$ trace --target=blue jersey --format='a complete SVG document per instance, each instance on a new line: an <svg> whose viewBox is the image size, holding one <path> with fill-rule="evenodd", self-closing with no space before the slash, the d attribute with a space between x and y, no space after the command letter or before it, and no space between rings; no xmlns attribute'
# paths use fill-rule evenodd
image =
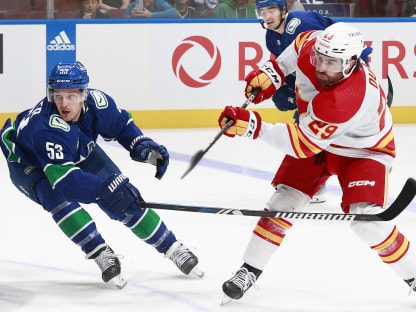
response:
<svg viewBox="0 0 416 312"><path fill-rule="evenodd" d="M267 30L266 35L266 45L270 52L274 54L275 57L278 57L296 38L299 34L306 31L315 30L322 30L333 24L335 22L332 19L325 17L318 13L310 11L305 12L295 11L288 14L286 18L285 27L284 31L282 35L275 31L271 30Z"/></svg>
<svg viewBox="0 0 416 312"><path fill-rule="evenodd" d="M283 34L268 29L266 33L266 45L269 51L277 58L296 38L302 32L313 30L323 30L335 22L332 19L325 17L318 13L310 11L306 12L295 11L290 13L286 16L285 27ZM282 111L292 110L297 108L296 102L295 85L296 75L293 73L286 77L285 82L277 92L273 96L273 101L278 109ZM294 119L298 120L297 112L295 112Z"/></svg>
<svg viewBox="0 0 416 312"><path fill-rule="evenodd" d="M134 123L130 114L125 110L118 108L111 97L99 90L89 89L89 93L80 118L78 122L67 122L61 118L55 104L45 98L34 107L19 114L14 124L9 130L5 129L2 138L3 148L9 150L8 161L16 161L25 165L42 168L52 187L63 195L66 200L88 203L96 201L97 193L102 181L99 177L80 169L77 165L85 159L94 148L98 135L110 140L116 140L128 150L132 150L130 144L137 138L143 135L141 131Z"/></svg>

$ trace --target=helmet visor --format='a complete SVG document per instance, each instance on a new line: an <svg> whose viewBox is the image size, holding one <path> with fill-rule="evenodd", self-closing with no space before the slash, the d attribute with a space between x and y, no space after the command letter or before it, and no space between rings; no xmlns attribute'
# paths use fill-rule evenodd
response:
<svg viewBox="0 0 416 312"><path fill-rule="evenodd" d="M323 72L327 71L336 73L337 72L343 72L343 68L344 68L342 59L333 57L327 56L318 52L317 53L314 45L313 47L310 56L310 62L318 71Z"/></svg>
<svg viewBox="0 0 416 312"><path fill-rule="evenodd" d="M281 12L282 14L281 7L280 9L279 5L272 5L274 6L260 8L256 9L256 14L258 19L264 20L270 17L277 18L277 17L281 17Z"/></svg>
<svg viewBox="0 0 416 312"><path fill-rule="evenodd" d="M48 91L48 101L51 102L59 103L68 102L81 102L85 100L86 92L87 89L53 89L49 88Z"/></svg>

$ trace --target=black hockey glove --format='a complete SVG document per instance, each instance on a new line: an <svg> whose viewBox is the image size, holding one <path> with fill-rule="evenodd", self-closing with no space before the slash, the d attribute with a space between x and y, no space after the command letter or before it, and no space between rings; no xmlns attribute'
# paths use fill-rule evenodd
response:
<svg viewBox="0 0 416 312"><path fill-rule="evenodd" d="M129 183L129 179L122 174L113 174L102 183L98 192L97 202L101 209L112 219L122 221L129 215L139 215L142 209L139 203L142 199L138 189Z"/></svg>
<svg viewBox="0 0 416 312"><path fill-rule="evenodd" d="M166 170L169 163L169 154L166 148L162 145L158 144L149 138L142 138L135 143L130 153L131 158L136 161L142 162L149 163L156 166L157 170L155 176L156 178L161 179L165 173Z"/></svg>

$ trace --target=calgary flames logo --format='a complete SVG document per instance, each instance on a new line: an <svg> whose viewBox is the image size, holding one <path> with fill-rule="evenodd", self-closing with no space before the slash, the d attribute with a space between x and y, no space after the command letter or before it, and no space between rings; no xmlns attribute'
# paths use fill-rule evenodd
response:
<svg viewBox="0 0 416 312"><path fill-rule="evenodd" d="M183 40L182 42L175 50L172 57L172 66L175 76L179 78L186 86L194 88L201 88L211 83L214 78L218 75L221 65L221 56L219 50L208 38L201 36L192 36ZM183 56L192 48L197 46L202 48L207 52L211 62L208 62L206 72L198 77L194 77L187 72L182 62ZM195 59L195 63L193 66L201 64L201 60Z"/></svg>

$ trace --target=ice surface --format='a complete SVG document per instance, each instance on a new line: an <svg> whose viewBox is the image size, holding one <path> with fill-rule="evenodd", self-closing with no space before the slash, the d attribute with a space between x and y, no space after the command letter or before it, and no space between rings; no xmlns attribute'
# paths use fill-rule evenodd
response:
<svg viewBox="0 0 416 312"><path fill-rule="evenodd" d="M122 272L128 283L122 291L101 282L99 269L94 262L85 260L82 252L58 228L49 214L19 193L10 182L5 161L0 161L2 216L0 220L1 249L0 258L0 311L46 312L51 311L103 312L108 311L173 311L251 311L307 312L392 311L408 312L416 310L416 294L407 296L408 286L350 231L347 223L302 221L294 226L258 281L259 289L250 290L244 298L221 307L222 294L221 285L242 263L241 257L256 221L253 217L233 216L171 211L158 211L169 228L188 246L193 247L206 274L203 279L183 276L173 264L137 238L121 224L111 220L95 205L83 205L95 219L100 232L116 253L122 254ZM166 146L171 154L171 162L165 177L160 181L154 178L155 170L152 166L131 161L127 152L116 144L102 142L102 146L137 187L146 201L251 209L262 209L273 190L269 183L283 156L279 151L263 143L242 138L221 138L185 179L179 179L187 168L190 157L197 151L206 147L217 133L219 129L189 129L185 130L148 130L144 133ZM394 127L398 154L390 178L389 191L390 201L398 194L407 177L416 176L415 143L416 125L399 125ZM327 185L327 203L309 206L310 211L339 211L340 193L336 178L331 178ZM416 205L413 201L412 206L395 220L400 229L412 243L416 241Z"/></svg>

